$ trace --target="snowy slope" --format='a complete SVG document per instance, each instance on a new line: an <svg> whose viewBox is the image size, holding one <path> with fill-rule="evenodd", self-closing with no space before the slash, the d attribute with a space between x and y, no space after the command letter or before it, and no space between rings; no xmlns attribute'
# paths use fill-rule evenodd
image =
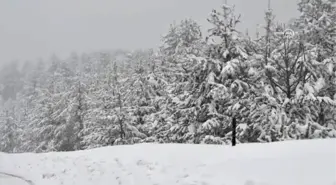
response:
<svg viewBox="0 0 336 185"><path fill-rule="evenodd" d="M229 146L167 144L163 145L151 144L144 144L129 146L115 146L85 151L57 153L35 154L8 154L0 153L0 185L25 185L30 183L37 185L176 185L275 185L336 185L336 139L325 140L294 141L268 144L251 144L239 145L233 148Z"/></svg>

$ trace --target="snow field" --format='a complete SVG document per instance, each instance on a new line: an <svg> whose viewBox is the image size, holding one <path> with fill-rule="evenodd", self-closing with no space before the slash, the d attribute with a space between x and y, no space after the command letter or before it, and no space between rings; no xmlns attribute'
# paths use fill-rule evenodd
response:
<svg viewBox="0 0 336 185"><path fill-rule="evenodd" d="M266 144L249 144L239 145L233 148L229 146L204 145L168 144L145 144L122 146L115 146L83 151L36 154L29 153L19 154L8 154L0 153L0 172L15 175L31 181L35 185L144 185L262 185L334 185L336 181L336 139L322 140L292 141ZM19 179L3 175L0 178L0 185L25 185L28 183Z"/></svg>

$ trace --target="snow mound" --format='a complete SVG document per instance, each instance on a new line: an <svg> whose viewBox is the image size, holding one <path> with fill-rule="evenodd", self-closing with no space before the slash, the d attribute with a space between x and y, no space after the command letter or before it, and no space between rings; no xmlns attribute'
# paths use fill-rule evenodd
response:
<svg viewBox="0 0 336 185"><path fill-rule="evenodd" d="M249 144L239 145L233 148L229 146L175 144L141 144L137 145L108 147L83 151L37 154L28 153L22 154L10 154L0 153L0 185L25 185L31 182L35 185L334 185L336 181L336 139L323 140L292 141L266 144Z"/></svg>

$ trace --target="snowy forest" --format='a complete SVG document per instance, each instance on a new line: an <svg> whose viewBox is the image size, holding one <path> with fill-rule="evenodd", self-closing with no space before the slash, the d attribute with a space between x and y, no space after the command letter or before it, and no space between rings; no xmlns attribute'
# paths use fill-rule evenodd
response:
<svg viewBox="0 0 336 185"><path fill-rule="evenodd" d="M212 26L206 34L202 34L201 27L197 22L191 19L186 19L176 24L172 24L163 37L159 48L130 51L124 50L105 51L79 54L73 52L68 58L60 58L55 55L47 60L19 63L12 62L1 67L0 78L1 105L0 110L0 151L13 153L28 152L73 151L115 145L142 143L152 143L231 144L232 130L231 122L234 117L237 122L236 133L237 143L265 142L336 137L336 0L300 0L297 6L300 15L286 23L279 23L271 9L266 10L263 29L252 35L245 31L237 30L242 21L232 5L224 5L211 11L209 17L205 17Z"/></svg>

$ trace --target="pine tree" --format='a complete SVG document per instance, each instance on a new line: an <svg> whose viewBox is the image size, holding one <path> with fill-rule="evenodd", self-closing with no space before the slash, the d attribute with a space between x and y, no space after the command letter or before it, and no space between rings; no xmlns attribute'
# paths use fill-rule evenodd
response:
<svg viewBox="0 0 336 185"><path fill-rule="evenodd" d="M255 58L258 73L263 75L261 79L265 79L261 85L261 90L253 106L254 110L252 114L253 121L257 123L256 125L259 131L258 141L273 141L287 139L296 139L313 137L314 133L323 131L324 135L332 136L333 134L327 131L328 129L321 127L315 114L323 101L329 106L333 106L334 102L330 99L325 97L321 97L320 91L322 90L325 83L325 79L322 72L326 70L324 63L318 62L319 58L315 45L307 40L308 36L305 31L301 32L295 32L282 25L276 25L272 23L272 12L269 10L266 14L266 35L258 42L265 47L259 47L259 51ZM321 135L318 137L327 137Z"/></svg>
<svg viewBox="0 0 336 185"><path fill-rule="evenodd" d="M250 64L248 60L249 56L245 47L246 38L236 29L236 25L240 22L240 16L234 15L234 8L227 5L222 5L222 13L214 10L208 20L214 27L209 30L210 34L208 38L207 59L205 59L195 75L198 84L201 85L197 88L202 90L197 92L198 120L201 124L199 132L203 135L202 142L209 143L224 143L228 142L231 134L231 120L237 117L238 124L238 128L242 125L247 124L249 120L247 118L249 110L248 105L251 98L250 94L253 87L254 80L249 73Z"/></svg>
<svg viewBox="0 0 336 185"><path fill-rule="evenodd" d="M194 107L186 105L182 105L184 100L190 95L191 91L191 81L194 65L196 62L190 57L200 56L203 51L204 42L202 41L202 37L199 25L194 21L190 19L181 21L181 23L171 28L163 40L163 46L160 48L163 55L161 69L166 76L168 85L167 88L167 107L165 108L166 114L170 115L169 117L165 116L164 121L171 127L168 131L165 125L157 134L161 139L163 134L167 136L166 140L173 142L194 142L194 134L189 132L194 123L194 119L192 116L192 111Z"/></svg>
<svg viewBox="0 0 336 185"><path fill-rule="evenodd" d="M12 152L16 152L18 149L19 140L21 136L19 132L19 129L17 123L16 110L15 104L16 102L11 99L10 99L5 103L3 111L2 109L1 111L0 124L0 137L1 135L0 142L0 151L12 153Z"/></svg>

